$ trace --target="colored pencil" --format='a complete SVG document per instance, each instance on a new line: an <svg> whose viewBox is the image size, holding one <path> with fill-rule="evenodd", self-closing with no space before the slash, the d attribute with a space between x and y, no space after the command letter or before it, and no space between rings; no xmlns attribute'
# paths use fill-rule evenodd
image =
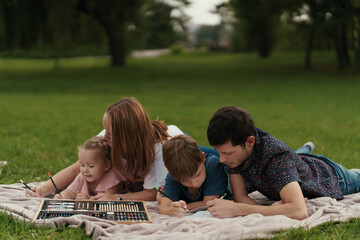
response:
<svg viewBox="0 0 360 240"><path fill-rule="evenodd" d="M48 175L56 190L57 194L61 195L62 196L55 183L52 178L50 173L48 171Z"/></svg>
<svg viewBox="0 0 360 240"><path fill-rule="evenodd" d="M222 198L226 197L227 193L225 193L218 199L224 199Z"/></svg>
<svg viewBox="0 0 360 240"><path fill-rule="evenodd" d="M30 190L35 193L35 191L28 186L21 178L20 181L20 182L25 185L25 187L29 189Z"/></svg>

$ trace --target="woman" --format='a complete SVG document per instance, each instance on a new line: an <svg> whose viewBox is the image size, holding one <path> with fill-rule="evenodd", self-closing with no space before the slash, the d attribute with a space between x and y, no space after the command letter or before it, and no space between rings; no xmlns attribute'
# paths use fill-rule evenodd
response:
<svg viewBox="0 0 360 240"><path fill-rule="evenodd" d="M183 133L178 128L173 126L168 128L165 123L158 121L150 121L146 112L142 105L134 97L129 97L121 100L109 106L103 117L103 126L105 130L98 135L105 134L105 137L111 145L112 149L112 161L113 167L119 172L118 176L121 181L118 192L128 192L123 194L115 194L109 195L99 194L92 199L114 200L121 199L141 200L150 201L156 200L156 195L157 191L153 189L154 186L158 187L164 185L167 172L162 159L162 142L175 135ZM64 189L72 182L79 173L80 165L78 161L58 173L52 177L59 189ZM27 191L27 196L42 197L53 193L54 188L51 182L48 181L32 189L36 192Z"/></svg>

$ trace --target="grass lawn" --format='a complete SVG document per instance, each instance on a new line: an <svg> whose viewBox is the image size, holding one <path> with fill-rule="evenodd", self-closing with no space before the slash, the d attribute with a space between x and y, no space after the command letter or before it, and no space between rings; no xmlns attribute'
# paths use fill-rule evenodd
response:
<svg viewBox="0 0 360 240"><path fill-rule="evenodd" d="M304 70L303 65L304 54L300 53L277 53L269 59L260 59L254 54L239 54L235 55L214 53L172 55L149 59L130 59L126 68L113 69L108 67L109 58L82 58L61 60L59 68L54 68L55 64L54 60L0 59L0 147L0 161L7 160L8 164L1 169L0 184L7 184L18 182L20 178L26 182L47 181L47 172L54 174L77 160L77 146L102 130L101 118L108 105L126 96L135 96L145 107L152 119L159 118L169 124L175 124L192 136L202 145L207 145L206 132L208 122L213 113L219 108L226 105L237 105L248 110L253 117L256 125L295 148L310 140L316 144L315 153L325 155L349 168L360 167L360 120L360 71L352 69L342 71L337 70L334 54L327 52L316 52L314 56L314 66L312 70ZM88 239L82 230L74 230L46 228L35 228L28 224L18 223L0 214L0 225L8 225L0 230L0 238L15 239L19 236L30 239L35 238L43 239L71 237L71 239ZM341 224L327 224L310 231L298 229L286 234L279 235L279 239L308 238L359 238L359 223L357 219L350 222Z"/></svg>

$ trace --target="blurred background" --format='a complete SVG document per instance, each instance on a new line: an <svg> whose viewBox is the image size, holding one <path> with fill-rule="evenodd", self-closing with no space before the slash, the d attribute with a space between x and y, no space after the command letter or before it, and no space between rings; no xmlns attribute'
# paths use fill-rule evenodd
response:
<svg viewBox="0 0 360 240"><path fill-rule="evenodd" d="M360 67L360 0L339 0L335 1L323 0L160 0L66 0L57 1L35 0L0 0L0 57L23 57L54 58L80 56L111 56L111 66L125 66L127 58L134 50L167 49L175 54L185 51L196 51L256 52L260 58L268 58L276 51L304 51L303 65L307 68L311 68L312 50L321 50L334 51L338 68L342 69L352 65Z"/></svg>

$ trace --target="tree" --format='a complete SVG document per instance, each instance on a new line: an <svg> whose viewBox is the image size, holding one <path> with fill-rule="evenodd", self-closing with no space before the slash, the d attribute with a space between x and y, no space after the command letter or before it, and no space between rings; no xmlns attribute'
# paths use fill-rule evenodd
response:
<svg viewBox="0 0 360 240"><path fill-rule="evenodd" d="M230 3L233 8L235 13L235 17L239 19L245 27L245 31L248 43L254 43L256 49L260 57L268 57L270 54L273 48L275 40L275 28L278 23L282 11L292 4L293 0L278 0L274 1L262 0L230 0Z"/></svg>
<svg viewBox="0 0 360 240"><path fill-rule="evenodd" d="M110 53L112 58L111 62L112 66L124 66L126 63L126 59L128 51L128 30L131 25L135 25L137 19L137 14L143 5L143 0L121 0L123 1L115 0L79 0L77 7L77 9L94 17L105 30L109 43Z"/></svg>
<svg viewBox="0 0 360 240"><path fill-rule="evenodd" d="M137 48L144 49L166 48L179 41L184 41L186 37L186 24L189 18L183 13L182 9L188 5L188 1L173 1L171 5L169 1L151 0L147 0L144 6L141 10L139 22L133 37Z"/></svg>

